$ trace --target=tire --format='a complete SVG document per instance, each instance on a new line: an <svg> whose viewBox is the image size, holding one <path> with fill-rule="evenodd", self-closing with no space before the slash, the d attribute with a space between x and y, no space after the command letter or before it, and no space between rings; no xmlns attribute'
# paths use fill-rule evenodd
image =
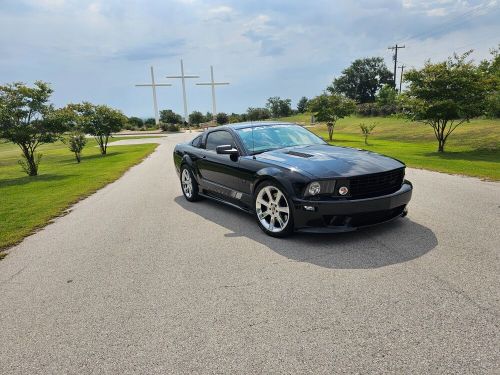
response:
<svg viewBox="0 0 500 375"><path fill-rule="evenodd" d="M181 165L180 176L181 189L186 200L193 202L200 200L199 192L199 188L198 184L194 178L193 174L190 168L186 165Z"/></svg>
<svg viewBox="0 0 500 375"><path fill-rule="evenodd" d="M259 226L267 235L280 238L290 236L293 232L294 227L293 218L293 209L290 198L283 187L271 181L265 181L257 187L254 197L255 216Z"/></svg>

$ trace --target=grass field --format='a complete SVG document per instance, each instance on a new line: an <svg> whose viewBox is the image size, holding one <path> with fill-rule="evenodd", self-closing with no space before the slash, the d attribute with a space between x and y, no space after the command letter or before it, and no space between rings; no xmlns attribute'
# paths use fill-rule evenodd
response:
<svg viewBox="0 0 500 375"><path fill-rule="evenodd" d="M92 138L83 151L81 164L76 163L74 156L63 143L59 142L54 144L44 145L38 148L43 155L39 170L39 176L30 177L25 174L17 163L21 153L17 146L9 143L0 143L0 249L14 244L37 228L44 226L53 218L63 213L65 209L83 197L87 196L118 178L128 169L142 160L156 148L157 144L147 144L109 147L106 157L100 156L98 147ZM123 138L113 138L118 140Z"/></svg>
<svg viewBox="0 0 500 375"><path fill-rule="evenodd" d="M419 123L409 122L403 119L395 118L385 118L349 117L338 121L335 130L332 145L346 146L370 150L394 157L403 161L410 167L421 168L455 174L460 174L495 180L500 180L500 120L477 119L458 127L450 136L445 147L445 153L437 153L437 143L432 130L429 126ZM371 124L375 122L376 126L368 140L369 145L365 145L359 126L360 123ZM309 124L310 115L297 115L279 120ZM326 125L319 124L309 129L327 140L328 136Z"/></svg>

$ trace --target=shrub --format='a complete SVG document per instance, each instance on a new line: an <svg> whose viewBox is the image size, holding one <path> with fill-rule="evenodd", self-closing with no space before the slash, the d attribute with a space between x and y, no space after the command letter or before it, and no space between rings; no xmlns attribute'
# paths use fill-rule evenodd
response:
<svg viewBox="0 0 500 375"><path fill-rule="evenodd" d="M218 113L216 117L216 121L218 125L223 125L228 123L229 122L229 118L227 114L222 112L220 113Z"/></svg>
<svg viewBox="0 0 500 375"><path fill-rule="evenodd" d="M164 131L172 132L176 132L180 131L180 125L178 124L170 124L160 123L160 128Z"/></svg>
<svg viewBox="0 0 500 375"><path fill-rule="evenodd" d="M68 136L68 144L69 150L75 154L75 158L79 164L81 160L81 153L83 149L87 142L86 137L85 139L85 134L79 131L72 131Z"/></svg>
<svg viewBox="0 0 500 375"><path fill-rule="evenodd" d="M376 124L373 124L367 125L363 123L359 125L359 126L361 130L363 135L364 135L364 139L365 145L369 145L368 144L367 140L369 135L371 134L373 130L376 126Z"/></svg>
<svg viewBox="0 0 500 375"><path fill-rule="evenodd" d="M362 103L357 105L356 111L358 115L365 117L378 116L379 111L377 105L374 103Z"/></svg>

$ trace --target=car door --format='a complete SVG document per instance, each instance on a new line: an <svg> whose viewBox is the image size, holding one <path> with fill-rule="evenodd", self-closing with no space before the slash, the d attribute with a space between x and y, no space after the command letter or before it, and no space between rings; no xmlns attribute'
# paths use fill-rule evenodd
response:
<svg viewBox="0 0 500 375"><path fill-rule="evenodd" d="M216 147L222 145L231 145L235 148L238 148L232 134L226 130L216 130L208 133L205 142L205 149L202 158L197 161L199 172L203 180L203 184L205 188L220 195L224 195L227 198L238 198L238 189L241 185L239 178L239 158L221 154L217 154Z"/></svg>

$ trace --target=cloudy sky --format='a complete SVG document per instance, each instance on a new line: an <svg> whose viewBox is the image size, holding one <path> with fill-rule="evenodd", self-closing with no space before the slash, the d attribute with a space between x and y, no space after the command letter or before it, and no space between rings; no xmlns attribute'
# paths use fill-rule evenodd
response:
<svg viewBox="0 0 500 375"><path fill-rule="evenodd" d="M148 81L150 64L156 68L157 81L167 82L166 75L180 74L179 59L184 58L186 73L201 75L200 82L209 79L209 66L214 65L216 79L232 83L217 90L218 111L241 112L250 106L263 106L268 96L290 97L294 104L303 95L310 97L319 94L353 59L371 56L382 56L391 65L391 52L386 48L395 43L405 44L406 48L400 51L400 61L408 66L421 66L426 59L441 60L454 53L474 49L474 59L479 60L489 55L489 49L500 43L500 6L498 0L318 0L214 1L192 0L0 0L0 82L24 81L29 84L38 79L51 82L55 90L54 103L61 106L69 102L88 101L110 105L122 109L127 115L152 116L151 92L146 88L135 88L134 84ZM193 84L198 80L188 80L188 108L205 112L211 109L210 88ZM170 80L175 86L158 88L160 107L182 112L181 84L176 80Z"/></svg>

